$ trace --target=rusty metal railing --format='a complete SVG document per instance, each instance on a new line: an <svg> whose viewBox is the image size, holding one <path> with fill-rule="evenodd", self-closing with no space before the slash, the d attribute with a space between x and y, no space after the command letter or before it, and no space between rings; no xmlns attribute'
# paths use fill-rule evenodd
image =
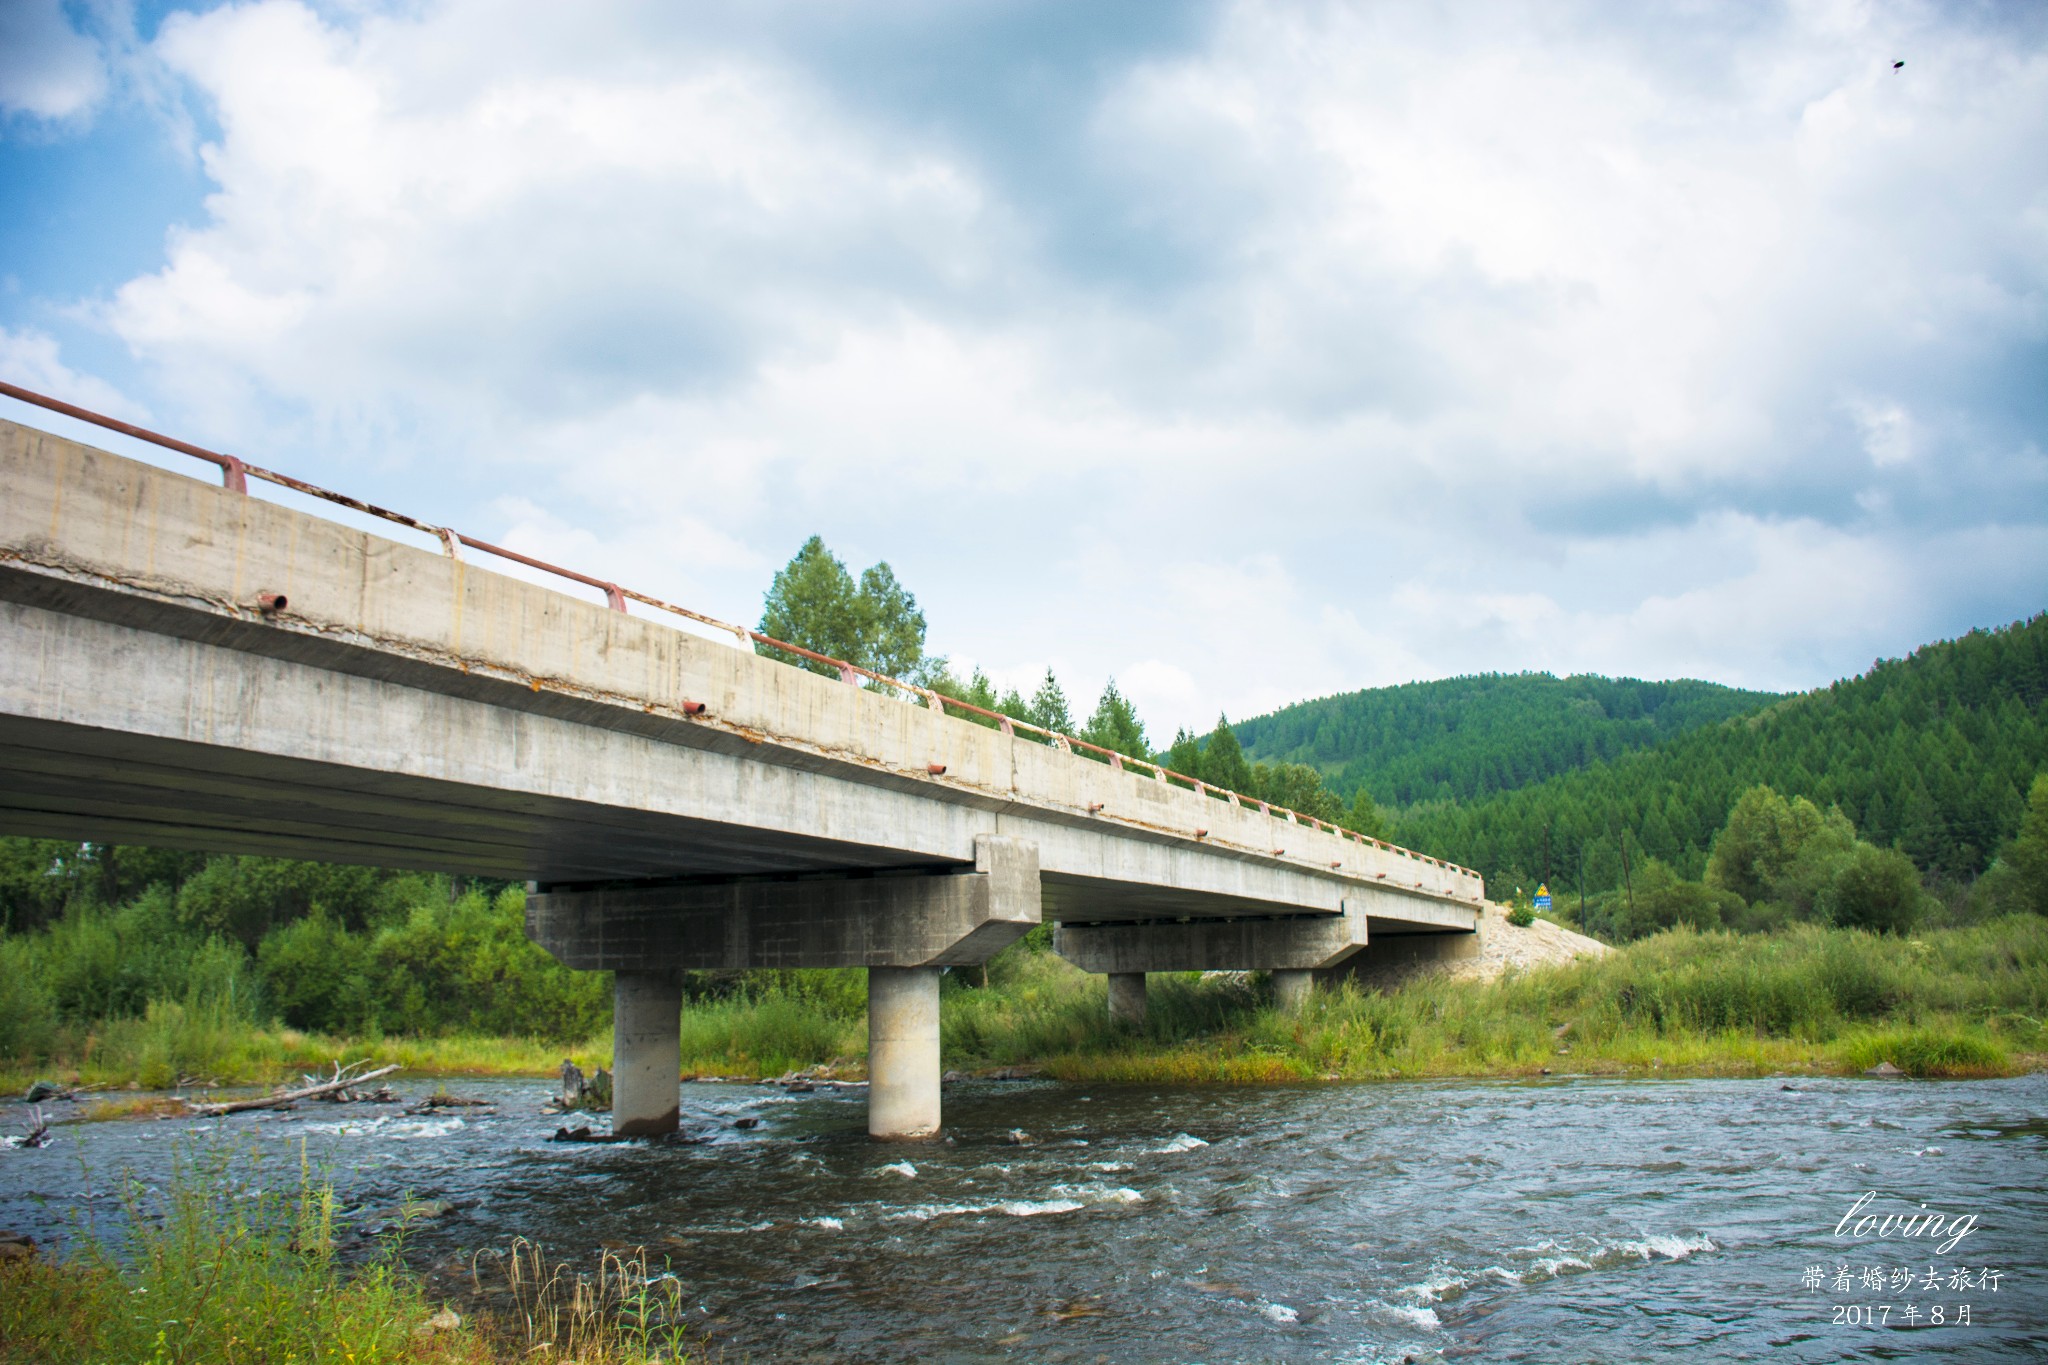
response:
<svg viewBox="0 0 2048 1365"><path fill-rule="evenodd" d="M0 380L1 395L211 463L221 469L224 488L246 495L251 477L437 538L447 555L458 560L464 546L599 590L612 610L626 613L629 599L733 635L743 649L760 645L836 669L842 682L858 686L862 678L915 698L942 716L952 711L993 721L1005 736L1024 731L1065 752L1098 755L1114 769L1148 771L1160 783L1176 783L1239 808L1252 807L1271 817L1311 828L1455 873L1477 877L1469 868L1409 850L1371 836L1181 774L1151 760L1126 754L943 694L928 686L906 682L706 614L437 525L258 466L230 454L221 453Z"/></svg>

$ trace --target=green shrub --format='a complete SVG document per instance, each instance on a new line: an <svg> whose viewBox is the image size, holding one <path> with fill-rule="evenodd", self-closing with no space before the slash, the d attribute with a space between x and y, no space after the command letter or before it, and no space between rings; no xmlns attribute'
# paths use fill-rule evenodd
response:
<svg viewBox="0 0 2048 1365"><path fill-rule="evenodd" d="M1988 1037L1949 1030L1912 1030L1859 1036L1846 1040L1841 1056L1849 1068L1862 1071L1885 1061L1914 1077L1969 1077L2009 1075L2013 1067L2008 1050Z"/></svg>
<svg viewBox="0 0 2048 1365"><path fill-rule="evenodd" d="M286 1024L305 1030L343 1034L363 1031L378 1022L369 983L370 944L363 936L351 934L324 912L319 912L271 931L259 946L258 959L270 1007Z"/></svg>
<svg viewBox="0 0 2048 1365"><path fill-rule="evenodd" d="M38 1059L47 1054L56 1039L59 1024L56 1000L44 981L30 943L24 939L0 938L0 1058Z"/></svg>
<svg viewBox="0 0 2048 1365"><path fill-rule="evenodd" d="M1860 844L1840 862L1819 901L1825 914L1837 924L1894 933L1906 931L1921 918L1925 897L1917 870L1906 855L1893 849L1878 849L1866 844Z"/></svg>

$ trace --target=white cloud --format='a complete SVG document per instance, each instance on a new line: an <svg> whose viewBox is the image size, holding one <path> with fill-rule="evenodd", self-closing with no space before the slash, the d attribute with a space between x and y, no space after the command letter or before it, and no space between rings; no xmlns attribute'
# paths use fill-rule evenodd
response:
<svg viewBox="0 0 2048 1365"><path fill-rule="evenodd" d="M437 517L745 621L771 571L814 530L857 566L888 558L925 603L936 645L1028 690L1050 661L1081 705L1113 673L1160 735L1321 692L1481 668L1553 667L1808 684L1998 611L2035 606L2048 499L2038 468L2037 362L2048 346L2048 191L2018 168L2048 136L2048 61L2038 35L1911 7L1797 7L1765 13L1233 6L1203 32L1109 67L1075 110L1015 106L1011 51L947 56L988 67L935 102L888 94L918 72L835 66L803 32L723 31L699 11L456 0L357 14L264 0L166 20L153 56L213 108L208 214L95 312L198 434L253 450L287 448L337 485L387 470L432 475Z"/></svg>
<svg viewBox="0 0 2048 1365"><path fill-rule="evenodd" d="M1897 403L1865 400L1850 402L1849 409L1861 433L1863 447L1874 466L1881 468L1902 464L1913 459L1917 451L1915 424L1907 410Z"/></svg>
<svg viewBox="0 0 2048 1365"><path fill-rule="evenodd" d="M76 31L65 16L61 0L9 0L0 6L0 109L44 120L72 119L87 114L104 97L110 81L99 47L91 38Z"/></svg>
<svg viewBox="0 0 2048 1365"><path fill-rule="evenodd" d="M33 329L16 330L0 327L0 373L17 385L110 415L134 420L145 415L138 406L111 385L91 375L81 373L63 363L57 341L47 333Z"/></svg>

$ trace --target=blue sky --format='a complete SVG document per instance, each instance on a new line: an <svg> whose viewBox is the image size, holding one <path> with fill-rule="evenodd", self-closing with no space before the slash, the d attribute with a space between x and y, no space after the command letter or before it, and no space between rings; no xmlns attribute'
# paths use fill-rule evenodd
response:
<svg viewBox="0 0 2048 1365"><path fill-rule="evenodd" d="M858 569L887 558L927 608L933 648L1026 688L1050 666L1083 701L1114 674L1156 734L1332 691L1482 670L1598 671L1789 689L1821 684L1932 639L2036 613L2048 600L2048 11L2033 5L1459 5L919 3L702 5L455 0L189 5L0 1L0 374L735 619L754 620L768 577L814 531Z"/></svg>

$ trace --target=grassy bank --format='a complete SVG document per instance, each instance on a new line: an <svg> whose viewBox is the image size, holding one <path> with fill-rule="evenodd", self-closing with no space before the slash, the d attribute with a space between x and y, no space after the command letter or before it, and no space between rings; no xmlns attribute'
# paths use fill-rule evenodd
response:
<svg viewBox="0 0 2048 1365"><path fill-rule="evenodd" d="M1883 1060L1920 1076L1995 1076L2031 1069L2048 1049L2048 921L2029 916L1909 938L1805 927L1768 935L1697 934L1683 929L1647 939L1600 961L1517 974L1495 983L1420 981L1387 993L1321 991L1298 1017L1274 1012L1256 979L1235 986L1179 976L1152 979L1147 1028L1121 1037L1102 1027L1103 988L1044 959L1030 965L1003 991L961 991L947 998L948 1064L980 1066L1036 1062L1051 1076L1073 1080L1226 1081L1538 1074L1543 1071L1733 1075L1858 1072Z"/></svg>
<svg viewBox="0 0 2048 1365"><path fill-rule="evenodd" d="M84 1238L63 1261L43 1256L0 1263L0 1359L84 1365L123 1360L161 1365L238 1365L280 1361L319 1365L481 1365L485 1362L576 1360L592 1365L686 1361L680 1286L665 1277L650 1278L644 1259L609 1256L588 1276L547 1266L523 1243L479 1273L457 1313L401 1261L402 1230L344 1258L332 1188L309 1179L290 1196L246 1188L234 1176L231 1154L179 1163L161 1197L131 1186L123 1236L111 1245Z"/></svg>
<svg viewBox="0 0 2048 1365"><path fill-rule="evenodd" d="M1300 1016L1277 1013L1260 977L1204 981L1192 974L1154 975L1146 1028L1124 1033L1107 1027L1103 980L1080 973L1036 944L1018 945L991 964L986 987L970 972L949 975L942 1000L946 1066L971 1071L1025 1065L1071 1080L1228 1081L1538 1074L1543 1068L1569 1072L1752 1075L1781 1071L1850 1073L1886 1060L1915 1076L1993 1076L2029 1069L2048 1047L2048 919L2022 916L1906 937L1806 926L1758 936L1676 930L1637 942L1599 962L1521 973L1495 983L1420 981L1390 992L1320 991ZM587 1068L611 1056L606 1033L569 1048L526 1040L469 1037L349 1039L247 1027L167 1004L80 1035L77 1053L11 1067L0 1083L19 1086L33 1070L82 1080L160 1086L195 1075L232 1083L267 1081L341 1060L374 1059L424 1071L479 1074L547 1074L567 1055ZM734 995L692 1002L681 1022L685 1074L754 1077L808 1068L858 1076L866 1044L860 974L817 972L762 976Z"/></svg>

